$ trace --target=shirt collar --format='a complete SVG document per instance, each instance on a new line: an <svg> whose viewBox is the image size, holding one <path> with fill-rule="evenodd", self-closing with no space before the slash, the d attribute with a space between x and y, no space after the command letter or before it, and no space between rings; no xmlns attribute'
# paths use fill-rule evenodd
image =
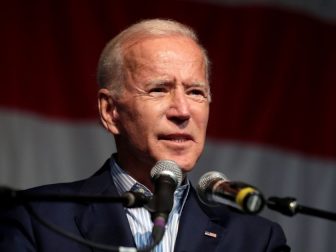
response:
<svg viewBox="0 0 336 252"><path fill-rule="evenodd" d="M112 156L110 160L110 169L112 178L116 186L117 191L120 195L124 193L125 192L130 191L133 186L137 183L144 188L144 190L150 191L146 186L138 182L124 170L118 165L115 159L112 154ZM174 197L175 198L179 200L183 200L184 202L183 198L185 199L189 191L190 185L189 179L185 179L183 185L181 185L175 190Z"/></svg>

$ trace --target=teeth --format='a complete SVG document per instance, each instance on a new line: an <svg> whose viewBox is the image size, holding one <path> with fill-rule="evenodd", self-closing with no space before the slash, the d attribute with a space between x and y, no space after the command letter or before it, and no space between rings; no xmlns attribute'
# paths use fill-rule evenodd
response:
<svg viewBox="0 0 336 252"><path fill-rule="evenodd" d="M185 139L170 139L173 141L178 142L183 142L187 140Z"/></svg>

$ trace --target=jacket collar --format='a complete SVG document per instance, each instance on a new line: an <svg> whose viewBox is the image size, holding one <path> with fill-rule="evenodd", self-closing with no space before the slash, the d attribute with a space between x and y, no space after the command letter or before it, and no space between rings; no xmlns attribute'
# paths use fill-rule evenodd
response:
<svg viewBox="0 0 336 252"><path fill-rule="evenodd" d="M75 221L80 231L84 238L95 242L113 246L135 247L134 241L123 206L121 204L109 203L99 204L98 202L93 204L88 204L85 208L79 215L75 216ZM103 195L118 196L118 194L110 174L110 167L109 165L110 161L108 160L101 169L90 178L85 181L79 193L88 194ZM97 251L94 248L93 251Z"/></svg>

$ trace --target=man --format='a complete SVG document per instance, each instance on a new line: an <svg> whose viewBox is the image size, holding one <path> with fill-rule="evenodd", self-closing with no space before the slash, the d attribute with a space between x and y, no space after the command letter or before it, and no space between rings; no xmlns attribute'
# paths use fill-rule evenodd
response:
<svg viewBox="0 0 336 252"><path fill-rule="evenodd" d="M98 78L100 86L98 94L98 105L102 124L115 138L117 151L94 176L83 181L42 187L32 190L39 193L44 192L108 195L117 196L136 187L150 194L154 189L149 175L152 168L158 160L174 160L185 174L192 170L203 149L209 112L210 92L208 76L209 62L205 51L190 28L174 21L154 19L142 21L125 30L107 44L100 58L98 69ZM42 203L33 203L29 207L19 206L4 213L1 221L0 234L0 251L92 251L90 247L85 246L63 237L47 228L34 218L29 211L30 207L36 215L71 233L91 241L114 246L143 248L150 243L152 225L149 212L144 208L128 209L116 204ZM267 220L234 212L226 207L210 208L201 203L188 180L184 179L183 184L176 189L174 196L174 206L169 216L165 234L162 241L153 251L216 251L235 252L288 251L284 234L278 225Z"/></svg>

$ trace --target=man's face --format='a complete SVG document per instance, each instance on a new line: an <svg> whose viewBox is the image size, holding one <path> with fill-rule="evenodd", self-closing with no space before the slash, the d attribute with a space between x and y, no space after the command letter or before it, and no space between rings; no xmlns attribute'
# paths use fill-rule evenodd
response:
<svg viewBox="0 0 336 252"><path fill-rule="evenodd" d="M204 146L209 110L209 87L206 79L205 64L202 52L192 40L179 36L161 38L148 38L132 44L126 48L124 66L125 76L124 89L120 97L115 103L115 113L116 131L111 133L115 135L119 156L125 157L122 163L134 163L131 165L146 165L153 166L156 161L165 159L174 160L184 172L192 169L200 155Z"/></svg>

